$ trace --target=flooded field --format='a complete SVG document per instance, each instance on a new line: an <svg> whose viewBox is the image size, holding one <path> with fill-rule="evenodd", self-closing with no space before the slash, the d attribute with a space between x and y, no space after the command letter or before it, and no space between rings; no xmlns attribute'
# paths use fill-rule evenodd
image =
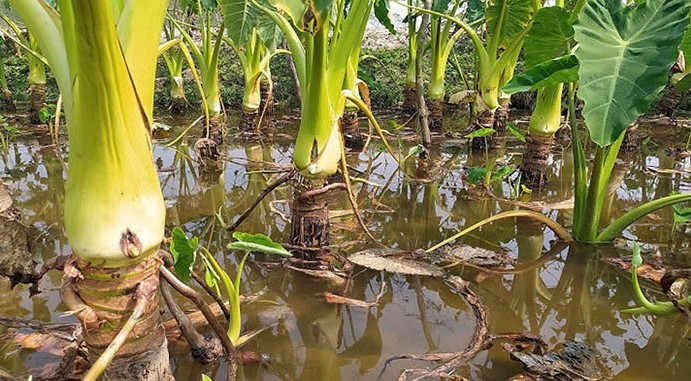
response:
<svg viewBox="0 0 691 381"><path fill-rule="evenodd" d="M513 263L498 271L459 264L444 268L445 274L463 277L486 305L491 334L527 332L541 336L551 352L570 340L582 341L594 349L603 376L618 380L686 380L691 373L689 325L681 314L665 317L626 314L619 311L635 305L629 273L601 260L631 254L631 241L639 242L647 254L658 250L666 268L688 268L691 257L687 225L675 225L672 210L668 208L642 219L613 244L589 245L561 243L548 228L525 219L510 219L487 225L463 237L461 243L494 251ZM262 365L239 367L240 380L395 380L406 368L433 368L433 363L409 360L393 361L382 374L387 360L400 354L463 351L475 331L475 314L443 279L378 272L355 266L347 285L334 285L286 268L277 260L258 255L251 258L244 270L241 293L248 296L264 290L258 299L243 306L243 332L267 328L242 348L262 354ZM573 170L571 149L557 144L550 158L549 184L542 193L515 195L507 181L493 183L491 196L479 185L470 185L466 179L471 166L485 164L485 154L470 154L465 140L436 136L432 156L436 165L426 172L417 167L415 158L408 159L401 169L374 139L366 152L349 154L357 201L370 232L386 246L403 250L425 249L483 219L509 209L534 208L567 227L571 224ZM231 239L221 226L235 221L264 188L290 167L294 125L279 126L270 140L252 141L229 137L223 151L223 168L214 172L199 170L191 136L170 148L167 144L185 125L174 126L171 136L158 140L153 152L166 202L167 230L180 225L210 250L230 274L234 274L240 255L224 248ZM32 253L39 264L57 255L70 254L62 219L67 146L53 147L48 139L17 133L12 146L1 153L0 174L30 230ZM643 148L623 154L615 167L602 223L607 223L643 201L691 190L691 161L684 156L689 129L666 124L642 127ZM11 288L5 278L0 277L0 316L52 323L76 323L60 299L61 272L51 271L39 282L40 293L31 297L27 285ZM266 234L278 243L289 241L291 187L283 185L266 197L237 231ZM0 370L26 378L45 376L61 358L51 353L18 348L13 330L0 326ZM370 247L353 216L344 191L330 195L331 243L345 256ZM456 374L474 380L506 380L524 371L522 363L512 360L499 342L457 369ZM171 361L177 380L201 380L202 372L216 380L225 380L226 363L201 365L193 360L184 341L170 342ZM489 153L509 166L521 163L522 142L510 138L502 150ZM369 308L329 304L321 293L327 291L355 299L374 302L385 285L376 305ZM655 285L642 283L648 294L663 297ZM646 139L648 129L655 130L655 137ZM194 309L190 302L183 302L184 308Z"/></svg>

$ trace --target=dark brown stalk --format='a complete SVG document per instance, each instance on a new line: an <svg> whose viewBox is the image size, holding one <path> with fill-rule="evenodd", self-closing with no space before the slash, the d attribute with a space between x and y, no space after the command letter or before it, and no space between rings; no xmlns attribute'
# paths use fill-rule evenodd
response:
<svg viewBox="0 0 691 381"><path fill-rule="evenodd" d="M345 111L345 112L341 120L341 124L343 129L343 134L345 146L353 150L358 150L363 148L364 144L364 139L359 128L358 109L351 111Z"/></svg>
<svg viewBox="0 0 691 381"><path fill-rule="evenodd" d="M244 221L259 204L267 195L280 186L293 178L295 174L294 172L288 172L280 177L273 183L264 188L255 200L240 216L235 222L226 229L228 232L232 232L236 230L239 225Z"/></svg>
<svg viewBox="0 0 691 381"><path fill-rule="evenodd" d="M230 321L230 313L228 309L223 301L215 291L211 288L201 276L194 271L191 271L191 275L195 282L201 286L214 300L219 307L225 317L226 321Z"/></svg>
<svg viewBox="0 0 691 381"><path fill-rule="evenodd" d="M402 110L409 115L414 114L417 110L417 91L416 84L406 84L403 93L403 99Z"/></svg>
<svg viewBox="0 0 691 381"><path fill-rule="evenodd" d="M231 363L237 365L237 352L226 332L216 318L204 299L199 293L182 282L165 267L161 267L161 277L179 293L192 301L203 314L211 327L221 341L222 344Z"/></svg>
<svg viewBox="0 0 691 381"><path fill-rule="evenodd" d="M223 350L218 339L212 338L207 340L198 332L189 318L180 308L174 300L170 291L166 285L162 284L160 288L162 295L171 314L177 322L179 328L183 335L190 345L192 356L199 361L204 364L212 362L222 355ZM223 302L219 304L223 307Z"/></svg>
<svg viewBox="0 0 691 381"><path fill-rule="evenodd" d="M259 114L257 110L250 111L243 108L242 110L238 127L240 131L245 132L255 132L257 129L257 124L258 114Z"/></svg>

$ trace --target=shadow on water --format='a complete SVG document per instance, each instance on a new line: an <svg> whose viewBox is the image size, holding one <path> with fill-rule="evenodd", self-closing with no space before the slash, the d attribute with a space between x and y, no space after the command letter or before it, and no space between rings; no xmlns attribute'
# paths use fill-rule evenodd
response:
<svg viewBox="0 0 691 381"><path fill-rule="evenodd" d="M244 306L243 330L270 327L245 348L265 354L269 360L260 366L240 368L240 380L374 380L388 358L401 354L462 350L474 332L474 315L460 297L449 290L443 280L357 269L345 296L373 301L384 283L388 287L377 306L368 309L327 304L320 291L341 292L317 280L267 264L259 257L245 267L241 292L246 295L268 288L259 301ZM473 281L471 286L487 305L492 333L529 332L541 335L552 350L567 340L582 340L597 350L603 370L617 379L686 379L691 372L688 326L679 316L663 318L623 314L618 311L634 303L628 274L600 261L604 258L628 254L624 243L597 246L559 244L550 231L525 220L510 220L488 225L463 238L463 243L509 253L520 271L484 274L472 267L455 266L447 271ZM437 165L423 179L414 159L399 169L394 161L373 144L368 152L349 157L349 164L367 177L354 188L357 200L375 237L388 245L404 249L427 248L460 229L499 212L515 208L506 183L492 185L495 198L485 197L477 187L469 187L463 175L471 165L484 165L484 155L469 155L463 146L446 145L435 154ZM233 143L225 149L223 169L209 173L198 169L190 143L170 148L156 144L154 156L166 201L168 227L181 226L201 240L232 275L237 263L237 255L224 247L231 238L224 232L218 217L228 224L236 219L268 183L273 182L290 163L291 143L277 134L273 141ZM0 172L25 220L36 229L33 245L37 263L69 251L62 223L65 163L54 149L23 138L1 157ZM685 140L672 134L624 157L615 170L603 220L608 222L640 202L691 188L691 160L665 155L667 143ZM0 277L0 315L52 322L73 322L59 298L60 273L51 272L40 282L41 293L30 298L27 286L12 288ZM672 226L673 214L664 209L627 230L624 237L640 241L647 250L659 249L667 265L686 266L691 262L687 226ZM238 230L265 233L280 242L288 241L290 190L284 185L268 196ZM498 345L482 352L458 372L471 379L504 380L523 371ZM555 204L572 198L572 159L570 149L555 149L550 159L549 185L540 195L534 194L533 199ZM0 368L17 374L40 373L43 363L57 360L53 354L16 349L16 344L3 340L0 344ZM225 368L195 364L185 347L171 344L171 360L178 380L199 380L203 372L218 380L225 378ZM362 239L344 196L331 198L333 237L335 242ZM508 164L518 165L522 148L513 141L495 155ZM383 379L397 379L401 369L431 364L409 361L393 362ZM548 215L567 227L572 222L570 209L553 209ZM343 253L353 253L362 247L349 247ZM0 326L0 336L8 331Z"/></svg>

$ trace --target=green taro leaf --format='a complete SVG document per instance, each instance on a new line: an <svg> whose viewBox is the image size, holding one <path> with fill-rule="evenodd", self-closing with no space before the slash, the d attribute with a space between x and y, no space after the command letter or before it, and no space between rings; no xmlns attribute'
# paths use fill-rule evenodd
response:
<svg viewBox="0 0 691 381"><path fill-rule="evenodd" d="M174 260L174 268L175 272L180 279L185 282L190 281L192 267L195 261L197 250L199 246L197 237L188 238L180 227L176 227L172 230L171 237L170 250Z"/></svg>
<svg viewBox="0 0 691 381"><path fill-rule="evenodd" d="M254 234L238 232L234 232L233 236L238 242L233 242L228 245L228 249L247 251L258 252L282 256L292 256L284 247L274 241L269 237L260 233Z"/></svg>
<svg viewBox="0 0 691 381"><path fill-rule="evenodd" d="M221 280L220 275L216 272L206 256L202 255L201 257L205 268L205 282L209 287L216 288Z"/></svg>
<svg viewBox="0 0 691 381"><path fill-rule="evenodd" d="M582 113L590 133L591 140L603 148L612 144L636 118L648 109L666 84L669 70L678 57L678 47L688 24L689 0L648 0L632 9L615 0L588 0L580 13L578 22L574 25L575 39L580 45L576 55L580 63L578 97L585 102Z"/></svg>
<svg viewBox="0 0 691 381"><path fill-rule="evenodd" d="M390 7L389 0L376 0L374 6L374 12L377 19L390 33L394 35L397 33L391 21L390 16Z"/></svg>
<svg viewBox="0 0 691 381"><path fill-rule="evenodd" d="M251 0L218 0L225 25L227 35L236 46L244 45L248 39L252 30L257 24L258 15L256 9L251 6Z"/></svg>
<svg viewBox="0 0 691 381"><path fill-rule="evenodd" d="M440 13L444 13L447 11L450 0L433 0L431 10Z"/></svg>
<svg viewBox="0 0 691 381"><path fill-rule="evenodd" d="M674 89L678 92L685 92L690 89L691 89L691 73L687 74L679 73L675 73L673 77L677 79L677 81L674 85Z"/></svg>
<svg viewBox="0 0 691 381"><path fill-rule="evenodd" d="M533 90L563 83L570 82L575 82L579 80L578 72L579 68L579 62L575 55L569 55L544 62L529 69L520 74L516 75L502 88L502 92L509 94Z"/></svg>
<svg viewBox="0 0 691 381"><path fill-rule="evenodd" d="M484 5L484 0L467 0L467 6L465 18L466 22L470 24L483 18L485 13Z"/></svg>
<svg viewBox="0 0 691 381"><path fill-rule="evenodd" d="M524 45L524 58L526 67L530 68L543 62L551 60L568 54L568 44L573 41L574 30L572 26L569 22L570 15L567 11L560 7L548 7L541 9L535 14L530 31L526 37Z"/></svg>
<svg viewBox="0 0 691 381"><path fill-rule="evenodd" d="M464 136L464 137L469 139L486 137L491 135L494 134L495 130L491 128L480 128Z"/></svg>
<svg viewBox="0 0 691 381"><path fill-rule="evenodd" d="M467 180L470 184L475 184L481 181L484 177L487 171L488 170L484 167L478 166L474 166L470 168L468 173Z"/></svg>
<svg viewBox="0 0 691 381"><path fill-rule="evenodd" d="M515 172L515 167L513 166L503 166L498 169L491 174L490 182L492 183L500 181L509 176L514 172Z"/></svg>
<svg viewBox="0 0 691 381"><path fill-rule="evenodd" d="M486 15L489 39L498 38L498 48L507 48L514 38L526 28L530 20L531 14L531 0L496 0L487 8Z"/></svg>
<svg viewBox="0 0 691 381"><path fill-rule="evenodd" d="M516 125L512 122L507 122L507 126L510 133L520 141L524 143L526 142L526 140L525 136Z"/></svg>
<svg viewBox="0 0 691 381"><path fill-rule="evenodd" d="M273 52L278 46L281 42L283 38L283 35L281 30L273 20L266 14L263 13L258 16L257 26L256 26L258 35L266 47L269 52Z"/></svg>

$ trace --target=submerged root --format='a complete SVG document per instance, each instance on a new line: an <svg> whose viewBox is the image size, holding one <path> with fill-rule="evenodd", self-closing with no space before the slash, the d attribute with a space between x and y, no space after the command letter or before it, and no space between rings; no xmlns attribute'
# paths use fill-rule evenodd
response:
<svg viewBox="0 0 691 381"><path fill-rule="evenodd" d="M208 125L205 129L204 136L209 139L213 140L217 146L221 146L223 143L223 126L221 120L221 115L215 115L210 118Z"/></svg>
<svg viewBox="0 0 691 381"><path fill-rule="evenodd" d="M105 371L105 378L123 380L173 380L169 365L165 332L161 324L158 303L158 274L161 262L160 255L152 255L136 264L119 268L106 268L96 267L75 257L65 265L62 292L63 300L69 309L74 312L81 324L84 340L89 351L89 357L94 360L105 352L114 358ZM134 322L129 317L135 313L140 316ZM110 347L113 342L121 342L119 348ZM127 335L120 335L121 330Z"/></svg>
<svg viewBox="0 0 691 381"><path fill-rule="evenodd" d="M29 89L30 97L30 122L33 124L41 124L40 115L40 110L44 107L46 96L47 90L47 86L44 84L32 84Z"/></svg>
<svg viewBox="0 0 691 381"><path fill-rule="evenodd" d="M16 111L16 107L13 98L12 93L9 91L4 91L3 94L3 111L12 113Z"/></svg>
<svg viewBox="0 0 691 381"><path fill-rule="evenodd" d="M187 106L187 100L183 97L172 97L171 102L170 109L173 114L178 115L182 115L185 113Z"/></svg>
<svg viewBox="0 0 691 381"><path fill-rule="evenodd" d="M444 106L443 99L431 99L429 102L429 119L430 123L429 125L430 131L435 132L441 132L443 125L443 114Z"/></svg>
<svg viewBox="0 0 691 381"><path fill-rule="evenodd" d="M548 161L553 141L553 137L549 136L529 135L526 138L526 149L523 156L523 160L520 167L521 175L521 183L532 189L541 189L547 182L545 175L549 163Z"/></svg>
<svg viewBox="0 0 691 381"><path fill-rule="evenodd" d="M256 110L251 111L243 109L240 118L239 124L238 126L240 131L245 133L250 132L256 132L257 128L258 111Z"/></svg>
<svg viewBox="0 0 691 381"><path fill-rule="evenodd" d="M318 248L329 245L329 234L328 205L320 190L323 189L324 180L311 180L299 177L293 182L293 189L294 195L291 207L291 233L290 244L297 246L304 246L314 248ZM306 253L302 253L304 258L310 258L312 253Z"/></svg>
<svg viewBox="0 0 691 381"><path fill-rule="evenodd" d="M360 131L359 127L358 110L352 111L346 111L342 117L341 122L343 130L344 142L346 147L353 150L359 150L363 148L364 144L364 139Z"/></svg>
<svg viewBox="0 0 691 381"><path fill-rule="evenodd" d="M417 110L417 95L416 84L406 84L406 85L403 91L403 101L402 108L403 112L407 113L410 115L414 114Z"/></svg>

